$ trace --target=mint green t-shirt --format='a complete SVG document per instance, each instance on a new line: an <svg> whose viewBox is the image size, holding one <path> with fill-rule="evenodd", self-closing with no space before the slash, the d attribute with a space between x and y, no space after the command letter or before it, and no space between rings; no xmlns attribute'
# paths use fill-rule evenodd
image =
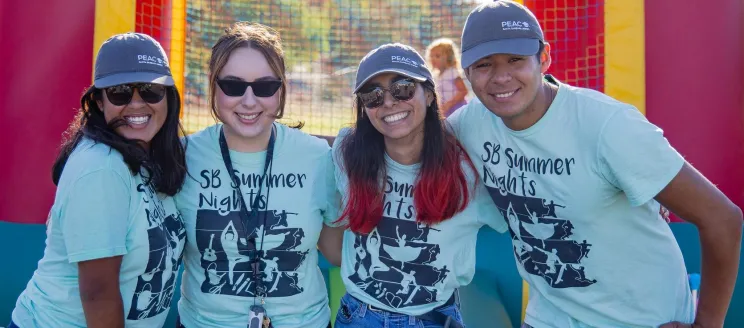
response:
<svg viewBox="0 0 744 328"><path fill-rule="evenodd" d="M487 225L500 232L506 231L507 225L488 195L482 183L476 184L477 176L464 161L463 166L470 189L470 201L464 210L447 220L433 226L417 223L413 197L413 191L420 164L402 165L385 155L387 175L384 182L384 203L382 219L370 234L358 234L346 229L343 240L341 275L348 294L376 308L392 312L413 315L426 313L444 304L453 294L456 289L470 283L474 275L477 233L482 226ZM337 187L345 204L348 194L348 178L341 159L340 144L350 130L344 128L335 140L333 147Z"/></svg>
<svg viewBox="0 0 744 328"><path fill-rule="evenodd" d="M22 328L73 327L86 327L78 280L78 262L123 255L120 272L120 291L124 306L125 327L160 327L164 324L170 308L185 239L184 225L172 198L156 192L150 185L143 183L142 175L132 175L120 154L106 145L83 139L68 159L58 185L54 202L49 214L45 253L25 290L19 297L12 315L13 322Z"/></svg>
<svg viewBox="0 0 744 328"><path fill-rule="evenodd" d="M473 101L449 119L454 131L472 158L494 202L509 223L514 255L520 274L531 286L525 322L535 327L654 327L670 321L692 322L694 316L686 269L680 249L667 223L659 214L660 204L653 199L680 171L685 161L670 145L659 128L650 123L634 108L593 90L572 87L547 78L559 86L559 91L548 111L535 125L520 131L513 131L478 101Z"/></svg>
<svg viewBox="0 0 744 328"><path fill-rule="evenodd" d="M330 319L327 291L318 263L317 243L323 224L333 222L336 218L339 198L335 189L330 149L326 141L276 123L276 139L272 163L267 177L263 174L266 151L251 153L229 151L233 167L239 177L245 202L249 208L255 197L259 197L258 220L253 219L244 225L241 220L239 194L234 188L221 155L219 137L222 125L218 124L187 137L186 159L190 175L176 199L177 206L183 215L187 232L187 244L184 255L185 267L179 311L182 323L187 327L246 327L249 319L250 307L261 300L254 297L254 269L250 261L257 248L264 251L258 270L268 295L263 306L275 327L326 327Z"/></svg>

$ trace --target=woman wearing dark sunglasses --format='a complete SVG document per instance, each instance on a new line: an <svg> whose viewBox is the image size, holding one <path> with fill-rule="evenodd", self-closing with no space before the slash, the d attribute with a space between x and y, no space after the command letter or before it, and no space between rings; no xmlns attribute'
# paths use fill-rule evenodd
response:
<svg viewBox="0 0 744 328"><path fill-rule="evenodd" d="M362 59L356 76L356 123L353 128L341 131L333 146L337 185L343 196L344 208L339 221L350 228L344 234L341 273L348 293L342 299L335 327L386 327L391 326L462 327L457 288L470 282L475 270L475 246L477 232L485 223L500 231L506 231L506 223L498 213L483 187L477 184L473 165L456 139L445 127L439 112L432 76L423 59L413 48L400 44L387 44L373 50Z"/></svg>
<svg viewBox="0 0 744 328"><path fill-rule="evenodd" d="M185 239L184 226L172 197L181 187L186 171L183 146L179 139L181 129L179 124L180 102L163 49L155 40L144 34L128 33L115 36L103 43L97 55L94 84L84 93L77 117L69 127L59 155L53 166L53 180L57 187L56 197L49 214L45 253L25 291L19 297L9 327L162 327L168 314Z"/></svg>
<svg viewBox="0 0 744 328"><path fill-rule="evenodd" d="M254 328L273 326L279 328L303 327L324 328L330 325L330 312L324 279L318 267L317 244L328 257L328 252L340 253L340 243L328 244L322 241L338 241L344 229L327 226L337 218L339 199L335 187L330 149L327 142L276 122L283 115L287 88L284 56L279 35L271 28L258 24L239 23L226 30L213 47L209 63L210 103L213 115L222 122L188 137L189 145L186 156L190 175L175 200L186 224L188 241L184 255L185 267L181 299L179 303L179 326L189 328L219 327Z"/></svg>

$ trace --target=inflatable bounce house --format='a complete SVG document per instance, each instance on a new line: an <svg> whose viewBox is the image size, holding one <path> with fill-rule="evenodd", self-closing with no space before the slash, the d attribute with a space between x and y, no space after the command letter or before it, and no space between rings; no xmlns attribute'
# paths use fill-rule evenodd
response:
<svg viewBox="0 0 744 328"><path fill-rule="evenodd" d="M423 50L435 38L448 37L458 41L466 15L480 0L439 1L237 0L77 0L74 5L64 0L4 1L0 7L0 125L0 138L4 154L0 166L0 249L2 253L0 297L0 325L8 322L16 299L37 266L45 245L45 222L55 191L50 172L63 132L79 104L79 97L92 80L93 59L101 43L113 34L130 31L145 32L160 41L169 54L171 67L182 95L184 107L183 123L189 133L213 124L207 105L206 68L210 48L226 26L235 21L256 21L275 27L282 33L288 57L290 87L287 114L288 120L302 120L308 133L332 135L351 120L351 89L355 66L366 51L384 42L399 41ZM564 82L598 90L637 107L649 120L662 128L671 144L739 206L744 208L744 3L740 0L696 1L662 0L521 0L538 15L552 48L553 63L549 72ZM461 291L465 322L470 327L519 327L530 292L518 274L510 251L510 237L485 229L480 232L477 251L477 271L473 283ZM688 272L700 273L700 249L696 227L672 217L671 227L685 256ZM744 273L741 269L725 327L744 327ZM334 314L344 290L338 270L322 260ZM172 307L168 327L172 327L177 310Z"/></svg>

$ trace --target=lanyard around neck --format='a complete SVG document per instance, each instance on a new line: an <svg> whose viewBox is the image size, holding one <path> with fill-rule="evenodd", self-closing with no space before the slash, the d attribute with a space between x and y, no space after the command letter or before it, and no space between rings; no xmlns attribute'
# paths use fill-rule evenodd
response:
<svg viewBox="0 0 744 328"><path fill-rule="evenodd" d="M242 192L240 188L240 179L235 175L224 132L224 128L220 130L219 142L222 156L225 166L232 181L239 195L240 205L240 220L244 234L247 239L249 233L247 230L248 224L257 214L259 207L259 202L263 185L267 184L267 195L265 204L268 206L268 197L270 189L269 183L273 158L273 154L275 142L275 132L273 124L271 127L271 133L267 148L263 172L263 182L259 184L259 189L251 205L251 210L249 214ZM258 272L259 267L258 263L263 256L263 240L266 228L266 213L263 213L263 220L264 226L261 230L264 232L261 237L260 248L257 248L255 238L248 239L248 242L252 245L254 250L251 260L254 282L254 295L262 294L262 298L266 292ZM259 287L259 281L261 286Z"/></svg>

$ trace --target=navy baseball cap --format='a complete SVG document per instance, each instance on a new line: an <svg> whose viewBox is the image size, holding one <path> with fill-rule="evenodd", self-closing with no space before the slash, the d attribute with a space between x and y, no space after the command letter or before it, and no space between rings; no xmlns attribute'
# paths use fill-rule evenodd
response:
<svg viewBox="0 0 744 328"><path fill-rule="evenodd" d="M432 75L423 58L414 48L400 43L392 43L383 45L369 52L361 61L357 70L356 81L353 93L357 93L362 86L368 81L374 77L382 73L394 73L402 75L420 82L429 81L433 83Z"/></svg>
<svg viewBox="0 0 744 328"><path fill-rule="evenodd" d="M463 29L461 43L462 49L461 64L464 69L482 58L495 54L511 54L523 56L536 55L539 50L540 43L544 42L543 32L535 15L526 7L513 1L501 0L482 4L475 8L468 16Z"/></svg>
<svg viewBox="0 0 744 328"><path fill-rule="evenodd" d="M146 34L136 33L125 33L113 36L104 42L99 49L96 59L94 77L94 86L99 89L129 83L152 83L170 86L175 85L169 66L167 57L163 48L156 40Z"/></svg>

